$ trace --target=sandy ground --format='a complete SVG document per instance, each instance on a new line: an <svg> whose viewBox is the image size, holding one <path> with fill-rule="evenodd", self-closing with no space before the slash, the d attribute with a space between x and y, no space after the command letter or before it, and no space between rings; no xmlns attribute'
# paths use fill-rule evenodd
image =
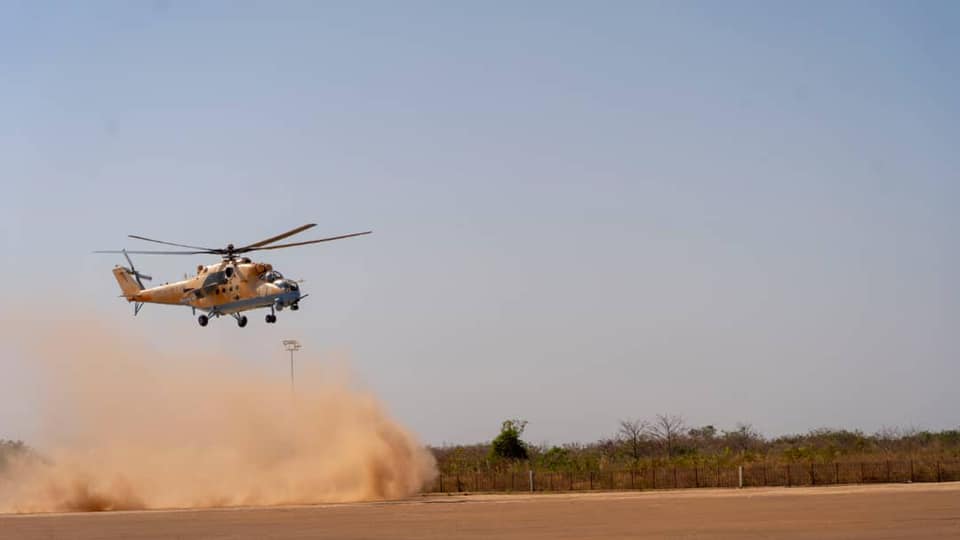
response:
<svg viewBox="0 0 960 540"><path fill-rule="evenodd" d="M960 483L802 488L763 488L740 490L689 490L670 492L624 492L528 495L433 496L394 502L285 507L64 514L0 515L0 538L34 539L259 538L501 538L602 538L960 538Z"/></svg>

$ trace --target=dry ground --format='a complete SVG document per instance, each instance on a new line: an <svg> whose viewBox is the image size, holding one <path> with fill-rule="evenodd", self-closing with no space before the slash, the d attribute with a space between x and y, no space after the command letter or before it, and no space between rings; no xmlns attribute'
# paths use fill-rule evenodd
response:
<svg viewBox="0 0 960 540"><path fill-rule="evenodd" d="M285 507L66 514L0 515L0 538L35 539L258 538L494 538L503 539L526 538L871 538L960 538L960 483L802 488L763 488L740 490L691 490L668 492L627 492L527 495L434 496L396 502Z"/></svg>

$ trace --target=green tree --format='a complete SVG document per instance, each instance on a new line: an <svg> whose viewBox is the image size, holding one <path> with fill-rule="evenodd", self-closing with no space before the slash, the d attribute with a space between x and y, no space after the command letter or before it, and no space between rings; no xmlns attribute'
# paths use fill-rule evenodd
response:
<svg viewBox="0 0 960 540"><path fill-rule="evenodd" d="M527 424L526 420L515 419L510 420L506 420L502 423L501 430L498 436L493 439L490 452L492 457L496 459L515 460L524 460L528 458L528 451L527 444L523 441L520 438Z"/></svg>
<svg viewBox="0 0 960 540"><path fill-rule="evenodd" d="M538 466L545 469L553 471L569 470L573 468L571 457L571 453L568 449L556 446L553 446L540 456Z"/></svg>

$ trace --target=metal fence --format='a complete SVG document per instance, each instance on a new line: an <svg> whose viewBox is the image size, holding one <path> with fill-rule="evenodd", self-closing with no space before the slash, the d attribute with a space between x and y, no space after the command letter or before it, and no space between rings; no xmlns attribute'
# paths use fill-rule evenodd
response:
<svg viewBox="0 0 960 540"><path fill-rule="evenodd" d="M499 473L495 472L475 472L440 474L426 492L515 492L671 489L693 488L838 485L845 484L960 481L960 461L929 462L913 461L881 461L877 462L842 462L823 464L791 464L787 465L703 466L690 467L676 466L649 467L632 470L611 470L588 472L562 472L536 471Z"/></svg>

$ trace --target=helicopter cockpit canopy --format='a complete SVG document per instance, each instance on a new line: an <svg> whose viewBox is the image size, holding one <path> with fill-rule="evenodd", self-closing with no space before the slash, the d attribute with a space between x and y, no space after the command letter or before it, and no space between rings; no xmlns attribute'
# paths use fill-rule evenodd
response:
<svg viewBox="0 0 960 540"><path fill-rule="evenodd" d="M269 282L288 291L291 290L295 291L300 289L298 285L295 281L289 279L285 279L279 271L272 270L265 274L264 279Z"/></svg>

